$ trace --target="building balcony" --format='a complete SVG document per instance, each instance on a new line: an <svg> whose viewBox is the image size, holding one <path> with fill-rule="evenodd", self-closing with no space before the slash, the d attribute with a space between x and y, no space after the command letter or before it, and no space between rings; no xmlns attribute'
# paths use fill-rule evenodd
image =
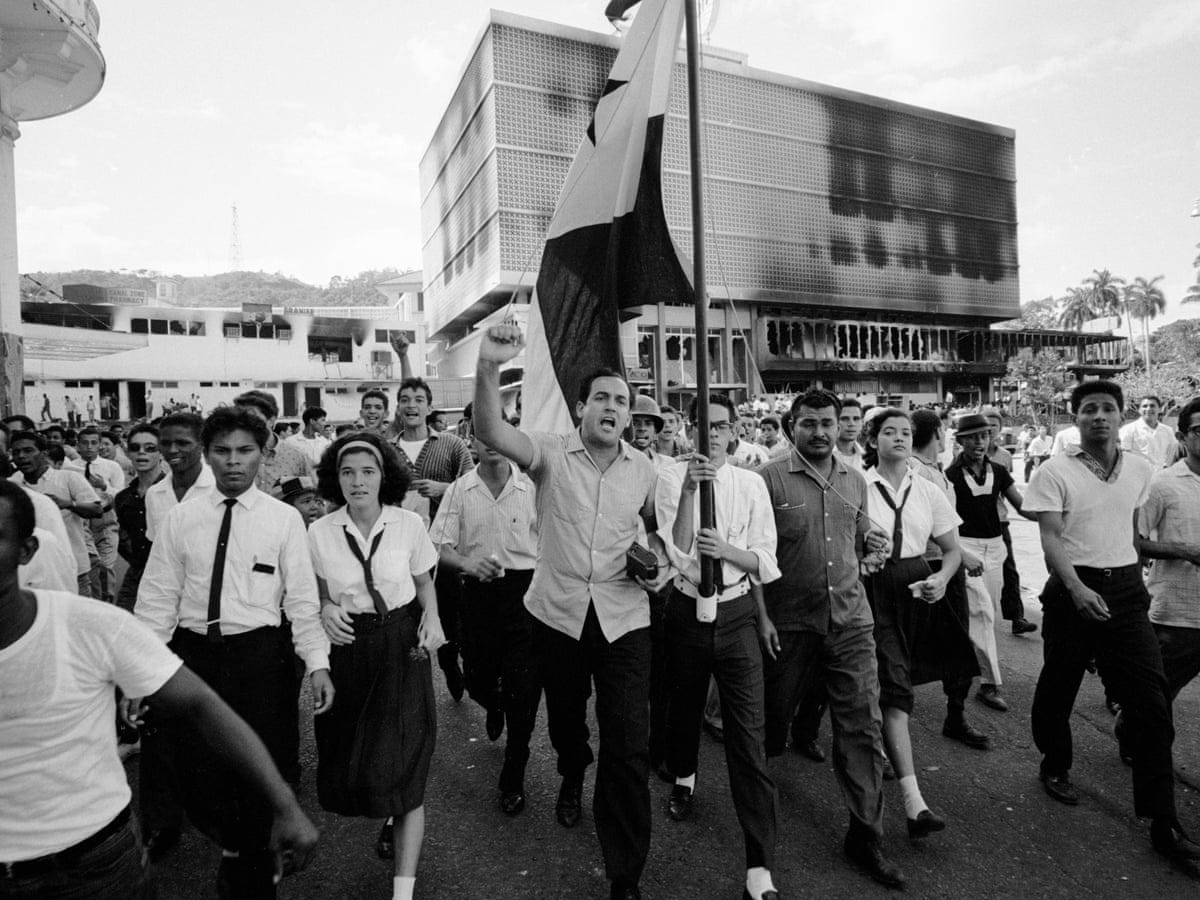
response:
<svg viewBox="0 0 1200 900"><path fill-rule="evenodd" d="M17 121L31 121L60 115L82 106L96 96L105 81L106 65L98 40L99 14L93 0L25 0L19 3L6 3L0 6L0 90L4 91L7 110Z"/></svg>

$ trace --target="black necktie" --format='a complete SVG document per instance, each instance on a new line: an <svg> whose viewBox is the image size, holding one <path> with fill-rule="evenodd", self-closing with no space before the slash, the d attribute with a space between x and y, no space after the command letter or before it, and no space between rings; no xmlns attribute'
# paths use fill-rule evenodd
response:
<svg viewBox="0 0 1200 900"><path fill-rule="evenodd" d="M902 496L898 506L893 502L885 485L881 482L876 482L876 486L885 502L894 512L894 525L892 533L892 540L893 546L890 560L894 562L901 558L901 547L903 539L902 513L912 489L911 484Z"/></svg>
<svg viewBox="0 0 1200 900"><path fill-rule="evenodd" d="M352 553L362 566L364 579L367 591L371 598L376 612L382 618L389 611L382 595L376 587L373 576L371 562L380 544L383 534L382 530L377 534L372 542L368 556L364 558L357 542L351 534L348 528L344 526L343 530L346 541Z"/></svg>
<svg viewBox="0 0 1200 900"><path fill-rule="evenodd" d="M222 638L219 621L221 613L221 597L227 548L230 534L233 508L237 502L235 498L226 498L223 502L226 507L219 530L210 584L207 625L207 636L210 641L220 642Z"/></svg>
<svg viewBox="0 0 1200 900"><path fill-rule="evenodd" d="M91 462L86 460L85 464L85 468L84 472L86 480L91 484Z"/></svg>

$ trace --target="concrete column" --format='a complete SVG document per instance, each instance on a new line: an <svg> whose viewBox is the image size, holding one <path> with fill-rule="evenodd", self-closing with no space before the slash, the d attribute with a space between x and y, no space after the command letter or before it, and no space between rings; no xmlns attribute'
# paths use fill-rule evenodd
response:
<svg viewBox="0 0 1200 900"><path fill-rule="evenodd" d="M23 396L23 350L21 332L20 291L18 262L14 155L14 143L20 134L18 122L0 108L0 415L5 416L24 411Z"/></svg>

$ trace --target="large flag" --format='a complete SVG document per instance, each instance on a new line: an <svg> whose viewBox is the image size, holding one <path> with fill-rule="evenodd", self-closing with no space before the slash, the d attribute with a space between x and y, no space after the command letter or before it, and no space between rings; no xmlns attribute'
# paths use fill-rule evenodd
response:
<svg viewBox="0 0 1200 900"><path fill-rule="evenodd" d="M618 325L631 308L658 301L691 303L690 267L682 259L669 234L661 196L661 156L665 116L683 16L683 0L642 0L640 10L626 36L565 182L548 232L529 316L521 425L528 430L564 431L572 429L580 379L601 366L622 370Z"/></svg>

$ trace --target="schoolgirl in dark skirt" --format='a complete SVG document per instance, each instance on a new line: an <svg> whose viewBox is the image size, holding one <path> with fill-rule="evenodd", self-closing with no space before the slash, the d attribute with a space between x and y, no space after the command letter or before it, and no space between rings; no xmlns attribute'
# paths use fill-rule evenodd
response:
<svg viewBox="0 0 1200 900"><path fill-rule="evenodd" d="M308 536L322 601L322 622L331 641L330 670L336 693L333 708L314 721L318 754L318 800L324 809L346 816L394 817L394 899L411 900L424 832L424 791L435 742L436 722L429 654L444 642L432 580L437 554L418 515L400 508L409 480L394 450L373 434L353 433L338 440L324 453L318 471L318 488L324 497L341 508L311 525Z"/></svg>

